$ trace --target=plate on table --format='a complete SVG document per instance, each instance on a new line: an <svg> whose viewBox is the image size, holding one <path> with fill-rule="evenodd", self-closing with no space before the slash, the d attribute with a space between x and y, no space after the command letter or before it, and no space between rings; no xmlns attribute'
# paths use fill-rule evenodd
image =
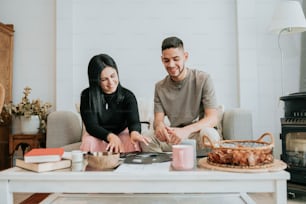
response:
<svg viewBox="0 0 306 204"><path fill-rule="evenodd" d="M151 152L149 153L145 152L141 152L139 153L129 153L125 156L124 163L135 164L147 164L165 162L170 161L172 160L171 155L172 154L165 153Z"/></svg>

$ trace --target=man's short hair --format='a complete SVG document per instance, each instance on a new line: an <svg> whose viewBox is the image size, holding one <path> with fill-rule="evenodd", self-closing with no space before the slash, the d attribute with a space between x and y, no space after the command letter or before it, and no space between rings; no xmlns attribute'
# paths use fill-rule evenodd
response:
<svg viewBox="0 0 306 204"><path fill-rule="evenodd" d="M173 48L184 48L183 41L177 37L169 37L165 39L164 39L162 43L162 51L166 49Z"/></svg>

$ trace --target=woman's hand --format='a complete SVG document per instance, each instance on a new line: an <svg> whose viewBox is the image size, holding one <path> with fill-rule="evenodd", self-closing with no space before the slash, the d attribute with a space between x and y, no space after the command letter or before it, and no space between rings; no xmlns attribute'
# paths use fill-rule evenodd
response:
<svg viewBox="0 0 306 204"><path fill-rule="evenodd" d="M112 133L110 133L107 137L108 142L109 142L106 148L106 151L118 153L123 152L125 152L124 147L121 141L118 136Z"/></svg>
<svg viewBox="0 0 306 204"><path fill-rule="evenodd" d="M138 132L136 131L132 131L130 134L131 141L133 145L136 145L137 142L142 142L146 144L146 145L150 144L148 143L151 142L151 139L142 135Z"/></svg>

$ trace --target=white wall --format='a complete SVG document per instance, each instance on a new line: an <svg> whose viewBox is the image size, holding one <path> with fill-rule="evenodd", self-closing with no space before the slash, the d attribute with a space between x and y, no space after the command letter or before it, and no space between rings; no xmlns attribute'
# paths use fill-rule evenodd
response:
<svg viewBox="0 0 306 204"><path fill-rule="evenodd" d="M17 103L22 100L21 99L24 86L30 86L32 89L31 99L41 98L44 101L52 102L54 105L55 99L55 38L55 0L43 0L45 1L33 0L22 1L16 0L0 0L0 22L7 24L13 24L15 32L14 35L13 83L13 101Z"/></svg>
<svg viewBox="0 0 306 204"><path fill-rule="evenodd" d="M172 1L156 0L146 1L132 0L102 1L98 0L82 1L73 1L57 0L57 31L58 47L57 51L58 61L57 72L60 79L57 83L61 98L57 98L57 109L68 109L79 100L80 91L87 86L87 63L92 56L103 52L112 55L118 64L121 83L134 91L137 97L148 98L153 98L154 83L166 75L160 59L161 53L160 49L162 40L170 35L176 35L182 38L190 55L188 66L208 71L216 81L215 85L217 90L222 90L223 94L218 94L219 101L223 101L230 106L237 106L237 73L235 1L216 1L211 3L197 0L190 1L180 0ZM77 82L73 84L61 79L63 75L72 77L72 81ZM73 98L67 99L66 94L72 95L70 87L74 87ZM64 90L62 87L69 87Z"/></svg>
<svg viewBox="0 0 306 204"><path fill-rule="evenodd" d="M160 52L161 40L170 35L176 35L182 38L190 55L188 66L200 69L209 72L214 80L219 103L224 104L226 108L238 107L247 108L253 112L254 126L254 138L267 131L273 132L277 143L276 151L280 152L280 145L278 140L280 131L280 118L282 114L282 104L278 99L282 95L280 85L280 55L277 45L277 35L270 33L268 27L275 7L280 0L217 0L213 1L193 0L99 0L29 0L25 1L11 0L0 0L0 22L15 24L14 78L13 85L13 100L19 100L24 86L29 84L33 89L33 97L39 97L54 104L58 110L74 110L74 103L78 103L81 90L87 86L87 65L89 60L93 55L104 52L110 54L116 61L119 67L119 73L122 84L132 90L138 98L153 98L154 83L166 74L160 60ZM286 94L299 91L300 34L288 36L282 36L281 42L284 53L285 80L284 85Z"/></svg>

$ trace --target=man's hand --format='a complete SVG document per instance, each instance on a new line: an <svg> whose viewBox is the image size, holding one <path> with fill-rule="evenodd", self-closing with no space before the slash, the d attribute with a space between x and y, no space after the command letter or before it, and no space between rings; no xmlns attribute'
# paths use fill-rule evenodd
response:
<svg viewBox="0 0 306 204"><path fill-rule="evenodd" d="M157 138L158 139L163 142L165 142L169 143L170 141L169 135L167 130L165 126L163 125L158 125L155 130L155 134Z"/></svg>
<svg viewBox="0 0 306 204"><path fill-rule="evenodd" d="M168 133L170 139L170 143L173 144L177 144L181 143L182 139L184 139L188 138L188 137L190 133L184 128L178 128L166 127L166 129Z"/></svg>
<svg viewBox="0 0 306 204"><path fill-rule="evenodd" d="M191 133L188 131L187 130L185 127L180 128L174 127L175 128L171 127L167 127L168 134L174 134L178 136L182 139L187 139L188 137Z"/></svg>
<svg viewBox="0 0 306 204"><path fill-rule="evenodd" d="M175 128L167 127L166 128L166 129L169 135L170 141L169 139L169 143L175 145L180 143L181 141L181 139L177 133L176 134Z"/></svg>
<svg viewBox="0 0 306 204"><path fill-rule="evenodd" d="M142 142L146 144L146 145L150 144L148 143L151 142L151 139L142 135L138 132L136 131L132 131L130 135L132 144L135 145L136 145L137 142Z"/></svg>

